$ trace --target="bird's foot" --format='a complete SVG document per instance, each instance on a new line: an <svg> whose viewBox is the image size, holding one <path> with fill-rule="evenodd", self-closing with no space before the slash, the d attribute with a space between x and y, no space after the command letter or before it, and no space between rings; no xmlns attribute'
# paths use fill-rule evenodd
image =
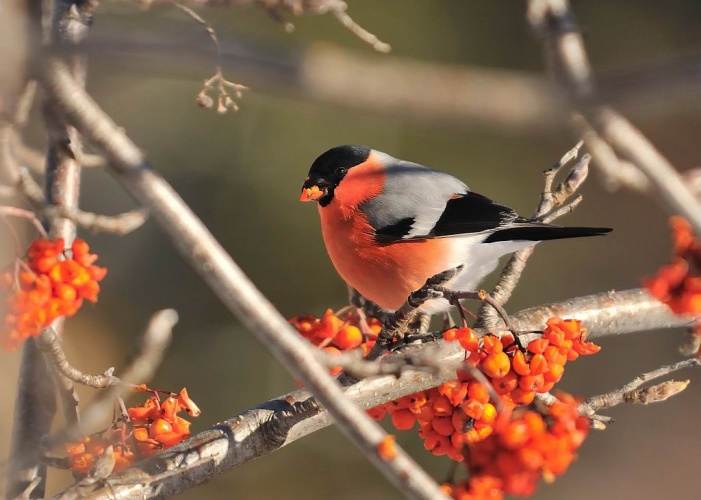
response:
<svg viewBox="0 0 701 500"><path fill-rule="evenodd" d="M427 280L421 288L411 293L404 304L385 320L382 330L378 336L376 344L366 358L375 359L380 356L398 341L402 340L409 329L412 322L420 312L416 310L429 300L445 297L443 285L452 279L462 270L463 266L458 266L435 275ZM424 319L418 318L422 329L427 328L431 317Z"/></svg>
<svg viewBox="0 0 701 500"><path fill-rule="evenodd" d="M469 291L456 292L448 290L445 290L445 297L449 302L457 307L459 312L464 319L462 307L459 301L461 299L469 299L478 300L492 307L497 313L504 323L507 330L511 332L516 336L519 332L515 330L505 309L485 290L480 290L475 292Z"/></svg>

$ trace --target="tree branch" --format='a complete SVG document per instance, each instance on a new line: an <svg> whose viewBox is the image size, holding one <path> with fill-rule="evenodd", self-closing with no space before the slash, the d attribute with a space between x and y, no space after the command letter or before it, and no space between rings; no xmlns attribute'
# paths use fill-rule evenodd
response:
<svg viewBox="0 0 701 500"><path fill-rule="evenodd" d="M173 495L210 479L232 468L268 454L332 423L329 413L320 407L308 390L298 390L261 404L131 468L112 475L105 486L86 497L94 500L110 493L116 499L134 499ZM690 326L696 318L675 316L666 306L649 296L644 290L635 289L621 292L612 292L576 298L562 302L527 309L510 316L511 321L522 330L542 330L546 320L554 314L582 320L588 329L590 339L623 334L630 334L654 329ZM403 396L431 388L455 378L455 367L464 360L464 352L457 343L440 343L444 369L429 370L404 366L398 374L379 376L365 379L347 388L345 394L364 410ZM381 363L394 368L402 363L402 359L421 357L425 353L432 354L437 346L433 344L417 344L384 358Z"/></svg>
<svg viewBox="0 0 701 500"><path fill-rule="evenodd" d="M701 204L696 200L679 173L639 130L615 110L599 102L593 75L582 37L571 9L568 0L530 0L528 4L528 18L533 28L544 37L551 67L556 80L567 94L573 107L579 111L598 136L609 144L610 150L604 151L596 141L591 149L592 153L601 155L596 159L601 163L608 162L607 171L619 168L618 161L611 163L610 151L635 165L651 182L657 198L670 213L683 215L692 225L697 235L701 233Z"/></svg>

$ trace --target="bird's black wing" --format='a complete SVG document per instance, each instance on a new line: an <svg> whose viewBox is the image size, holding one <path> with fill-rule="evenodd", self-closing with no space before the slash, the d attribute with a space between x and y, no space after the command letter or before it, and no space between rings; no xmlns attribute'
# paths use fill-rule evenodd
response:
<svg viewBox="0 0 701 500"><path fill-rule="evenodd" d="M502 241L538 241L599 235L610 232L611 228L583 227L566 227L530 221L517 215L513 209L497 203L486 197L472 192L468 192L449 199L443 212L429 231L419 234L414 231L414 218L409 217L375 229L376 240L381 243L391 243L399 241L411 241L430 238L443 237L477 233L488 233L483 243L494 243Z"/></svg>
<svg viewBox="0 0 701 500"><path fill-rule="evenodd" d="M431 228L416 235L415 227L416 217L407 217L375 229L375 237L378 242L384 243L441 237L463 234L478 233L493 230L520 220L515 211L508 207L496 203L484 196L471 192L457 194L447 200L445 207Z"/></svg>

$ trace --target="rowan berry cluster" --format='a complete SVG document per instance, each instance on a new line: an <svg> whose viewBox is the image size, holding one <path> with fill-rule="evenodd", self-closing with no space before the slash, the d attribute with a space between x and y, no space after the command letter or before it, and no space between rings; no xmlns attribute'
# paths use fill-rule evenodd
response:
<svg viewBox="0 0 701 500"><path fill-rule="evenodd" d="M683 217L675 216L670 219L670 225L672 229L673 251L672 263L661 268L655 276L644 281L645 285L653 296L666 304L677 314L687 314L696 315L701 314L701 239L694 236L691 225Z"/></svg>
<svg viewBox="0 0 701 500"><path fill-rule="evenodd" d="M454 328L443 333L446 341L458 341L466 353L466 362L483 372L506 408L533 403L536 393L549 392L562 376L566 362L584 354L592 354L600 350L599 346L586 341L586 329L581 327L580 321L550 318L541 337L530 341L525 350L521 349L511 333L504 333L499 337L488 335L479 340L474 331L468 328ZM457 371L458 379L428 390L413 394L385 404L369 411L370 416L377 420L382 420L388 412L391 416L393 425L400 430L409 430L418 422L420 435L424 440L424 447L436 455L448 455L452 460L463 461L465 445L482 441L494 432L493 425L497 417L496 407L490 401L489 391L466 371Z"/></svg>
<svg viewBox="0 0 701 500"><path fill-rule="evenodd" d="M471 474L466 482L455 484L446 484L442 486L446 493L459 500L500 499L504 494L526 496L533 494L540 478L550 483L559 475L563 474L576 457L576 452L588 434L590 420L577 411L578 402L571 396L561 393L550 406L537 409L519 407L507 410L509 418L500 418L496 424L494 433L484 440L468 445L466 464Z"/></svg>
<svg viewBox="0 0 701 500"><path fill-rule="evenodd" d="M457 379L434 388L409 395L368 410L368 414L376 420L383 420L389 413L393 425L400 430L409 430L417 424L426 449L436 455L446 455L457 462L464 462L470 473L470 479L464 483L442 485L446 493L463 500L500 499L506 494L530 495L541 477L548 481L563 473L575 457L575 452L586 436L589 420L578 414L576 400L565 394L549 407L536 409L532 404L536 394L549 392L562 377L565 364L583 355L597 353L601 347L586 341L587 332L578 320L564 320L556 317L548 320L541 336L532 340L525 346L511 333L478 337L475 331L466 327L449 329L442 335L446 341L459 343L464 350L466 364L481 372L493 388L493 392L473 377L468 369L457 371ZM370 350L380 329L379 323L372 322L373 335L362 336L357 326L357 317L352 311L338 316L329 310L320 318L309 316L296 316L290 321L302 335L316 345L334 352L359 347L366 353ZM383 459L391 459L394 440L380 443L377 451Z"/></svg>
<svg viewBox="0 0 701 500"><path fill-rule="evenodd" d="M66 448L68 453L71 469L79 474L85 474L94 466L95 462L111 444L115 463L113 471L118 471L132 465L142 459L151 456L190 437L190 422L177 415L183 410L195 418L202 412L190 398L185 387L178 393L170 393L161 401L159 392L143 386L134 387L134 390L153 394L144 404L129 408L126 415L122 415L106 430L86 437L79 443L68 444Z"/></svg>
<svg viewBox="0 0 701 500"><path fill-rule="evenodd" d="M359 324L359 318L355 312L351 310L338 315L329 308L320 318L310 315L301 315L295 316L288 321L297 329L300 334L314 345L331 354L339 354L343 351L358 348L362 349L363 355L367 355L374 345L381 328L380 322L375 319L368 319L367 323L370 330L365 334L362 333ZM331 375L337 375L343 370L337 366L331 369Z"/></svg>
<svg viewBox="0 0 701 500"><path fill-rule="evenodd" d="M13 350L27 338L36 335L58 317L75 315L85 300L96 303L100 287L98 283L106 276L107 269L93 265L98 256L89 252L89 246L84 240L76 239L68 252L62 239L51 240L37 239L30 245L26 259L19 262L0 273L0 292L5 295L0 310L2 317L0 328L0 344L6 349Z"/></svg>

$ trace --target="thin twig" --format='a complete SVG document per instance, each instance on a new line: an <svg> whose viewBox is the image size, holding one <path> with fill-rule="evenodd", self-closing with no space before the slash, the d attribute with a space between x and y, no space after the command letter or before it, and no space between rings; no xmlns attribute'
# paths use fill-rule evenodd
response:
<svg viewBox="0 0 701 500"><path fill-rule="evenodd" d="M684 389L686 385L681 386L677 383L670 386L668 382L642 390L645 394L639 391L640 386L653 379L665 376L682 369L701 366L701 360L694 358L664 366L636 377L633 381L620 388L605 394L588 398L580 407L580 411L587 413L594 413L602 409L609 408L622 403L639 403L646 404L665 400Z"/></svg>
<svg viewBox="0 0 701 500"><path fill-rule="evenodd" d="M79 226L94 232L100 231L120 235L125 235L139 228L146 222L148 215L146 209L137 209L115 215L106 215L83 211L78 208L61 205L48 204L45 200L42 191L36 182L25 168L21 167L17 170L17 188L34 207L40 213L52 221L57 221L61 219L67 219Z"/></svg>
<svg viewBox="0 0 701 500"><path fill-rule="evenodd" d="M588 160L580 160L570 171L567 178L575 177L572 182L554 190L553 186L556 175L563 167L577 158L584 143L580 140L575 146L562 155L560 159L543 172L543 186L537 207L530 219L538 221L549 222L575 208L580 201L575 200L567 210L560 210L550 213L557 205L562 203L580 187L587 175L581 175L582 170L588 165ZM502 306L508 301L516 287L525 268L528 260L534 251L534 247L530 246L513 254L502 271L490 294L494 302ZM481 306L477 315L478 319L475 326L483 326L490 330L494 328L498 319L496 310L485 303ZM573 173L580 174L573 177ZM558 195L553 194L557 191Z"/></svg>
<svg viewBox="0 0 701 500"><path fill-rule="evenodd" d="M34 212L16 207L6 206L0 206L0 216L9 216L21 218L28 220L42 237L48 238L48 234Z"/></svg>
<svg viewBox="0 0 701 500"><path fill-rule="evenodd" d="M172 309L157 311L151 318L134 355L119 377L110 377L115 381L108 390L102 391L82 409L80 426L67 427L55 433L50 437L49 441L53 447L78 438L91 430L113 407L115 399L123 397L130 392L131 384L137 384L148 383L161 365L164 353L172 339L172 331L178 320L177 312Z"/></svg>
<svg viewBox="0 0 701 500"><path fill-rule="evenodd" d="M128 234L142 226L148 218L148 212L144 209L137 209L115 215L104 215L64 206L58 206L52 205L41 209L41 213L50 219L61 218L68 219L83 228L95 232L106 232L117 235L124 235Z"/></svg>
<svg viewBox="0 0 701 500"><path fill-rule="evenodd" d="M49 362L65 377L71 381L76 383L97 389L104 388L118 383L119 379L110 375L105 375L87 374L70 364L64 351L61 339L51 326L43 330L37 338L37 344L39 348L44 354Z"/></svg>

